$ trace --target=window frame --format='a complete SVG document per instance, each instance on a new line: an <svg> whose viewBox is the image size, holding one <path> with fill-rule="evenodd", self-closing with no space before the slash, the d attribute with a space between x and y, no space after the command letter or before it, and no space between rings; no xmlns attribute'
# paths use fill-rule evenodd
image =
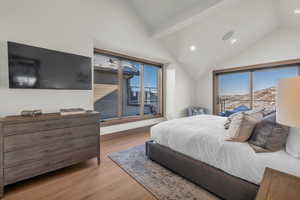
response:
<svg viewBox="0 0 300 200"><path fill-rule="evenodd" d="M118 68L118 77L119 81L118 90L118 117L105 120L100 123L102 127L132 122L145 120L157 118L161 118L165 116L164 103L164 64L157 62L135 57L106 50L94 48L94 54L98 54L106 56L112 56L118 58L122 60L126 60L136 62L141 64L141 68L140 85L141 89L140 96L141 101L140 110L140 116L122 116L123 112L123 87L127 87L123 83L122 79L123 77L122 68ZM145 115L144 112L144 65L151 65L160 68L158 75L159 84L158 87L158 98L160 103L159 108L160 114L154 115ZM94 86L94 81L93 84Z"/></svg>
<svg viewBox="0 0 300 200"><path fill-rule="evenodd" d="M253 90L254 92L253 83L253 72L260 70L271 69L275 69L289 67L296 65L298 65L298 75L300 75L300 59L293 59L291 60L287 60L275 62L274 62L252 65L240 67L230 68L218 70L213 70L213 114L217 115L218 113L218 95L219 87L218 76L221 75L230 73L249 72L250 74L250 83L249 87L250 91L250 105L252 109L253 107Z"/></svg>

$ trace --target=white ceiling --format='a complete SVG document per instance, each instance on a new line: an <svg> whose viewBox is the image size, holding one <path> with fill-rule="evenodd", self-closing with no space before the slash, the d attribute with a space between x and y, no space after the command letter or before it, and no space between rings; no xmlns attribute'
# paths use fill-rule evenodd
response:
<svg viewBox="0 0 300 200"><path fill-rule="evenodd" d="M171 53L182 65L187 67L191 74L196 78L209 69L222 61L235 55L269 33L276 29L278 25L276 18L276 14L271 0L252 0L250 1L237 1L230 4L223 5L209 13L209 15L205 16L197 22L181 30L160 39L162 42ZM237 39L237 42L233 45L231 45L230 41L223 41L222 38L224 34L232 30L236 31L233 37ZM192 52L188 49L191 45L195 45L198 51Z"/></svg>
<svg viewBox="0 0 300 200"><path fill-rule="evenodd" d="M186 19L198 13L203 11L212 6L224 0L128 0L129 4L133 8L137 15L143 19L146 25L148 30L153 34L154 34L165 28L173 25L177 23L178 21Z"/></svg>
<svg viewBox="0 0 300 200"><path fill-rule="evenodd" d="M300 28L300 14L294 15L294 9L300 9L300 0L162 0L128 0L132 9L144 21L147 28L153 36L159 40L166 48L185 68L196 79L210 68L225 60L235 56L248 47L261 39L281 26L292 28ZM233 37L238 41L233 45L228 41L223 41L222 38L224 34L232 30L236 31ZM191 45L197 46L197 50L193 52L189 51Z"/></svg>

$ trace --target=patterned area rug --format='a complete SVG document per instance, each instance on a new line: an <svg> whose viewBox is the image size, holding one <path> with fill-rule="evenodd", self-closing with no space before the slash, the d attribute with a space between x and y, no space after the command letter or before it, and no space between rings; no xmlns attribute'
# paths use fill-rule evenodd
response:
<svg viewBox="0 0 300 200"><path fill-rule="evenodd" d="M173 173L165 168L150 160L145 156L145 145L141 145L130 149L125 151L113 153L108 156L131 176L136 180L155 196L158 200L219 200L219 199L205 190L188 181Z"/></svg>

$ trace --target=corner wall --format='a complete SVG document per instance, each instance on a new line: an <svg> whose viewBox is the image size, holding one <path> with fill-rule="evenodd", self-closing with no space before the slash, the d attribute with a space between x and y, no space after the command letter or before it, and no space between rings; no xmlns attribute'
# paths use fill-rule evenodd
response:
<svg viewBox="0 0 300 200"><path fill-rule="evenodd" d="M197 105L202 106L208 108L212 113L213 102L213 87L212 83L213 78L212 71L216 69L220 69L245 66L264 63L273 62L292 59L296 59L300 58L300 30L296 29L289 29L281 28L268 35L261 40L257 42L252 46L244 51L239 55L233 58L214 67L201 77L197 82Z"/></svg>

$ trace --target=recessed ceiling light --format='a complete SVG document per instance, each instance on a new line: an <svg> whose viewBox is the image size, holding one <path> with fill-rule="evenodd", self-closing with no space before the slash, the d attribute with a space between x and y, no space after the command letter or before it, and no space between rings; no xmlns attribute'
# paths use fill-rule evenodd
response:
<svg viewBox="0 0 300 200"><path fill-rule="evenodd" d="M226 41L232 38L235 32L233 30L231 31L230 31L225 34L224 35L222 38L222 40Z"/></svg>
<svg viewBox="0 0 300 200"><path fill-rule="evenodd" d="M230 44L235 44L237 41L238 40L234 38L233 39L232 38L230 42L232 43Z"/></svg>
<svg viewBox="0 0 300 200"><path fill-rule="evenodd" d="M194 52L195 50L196 52L197 48L195 45L191 45L190 47L190 51Z"/></svg>
<svg viewBox="0 0 300 200"><path fill-rule="evenodd" d="M294 14L300 14L300 9L296 9L295 11L294 9Z"/></svg>

